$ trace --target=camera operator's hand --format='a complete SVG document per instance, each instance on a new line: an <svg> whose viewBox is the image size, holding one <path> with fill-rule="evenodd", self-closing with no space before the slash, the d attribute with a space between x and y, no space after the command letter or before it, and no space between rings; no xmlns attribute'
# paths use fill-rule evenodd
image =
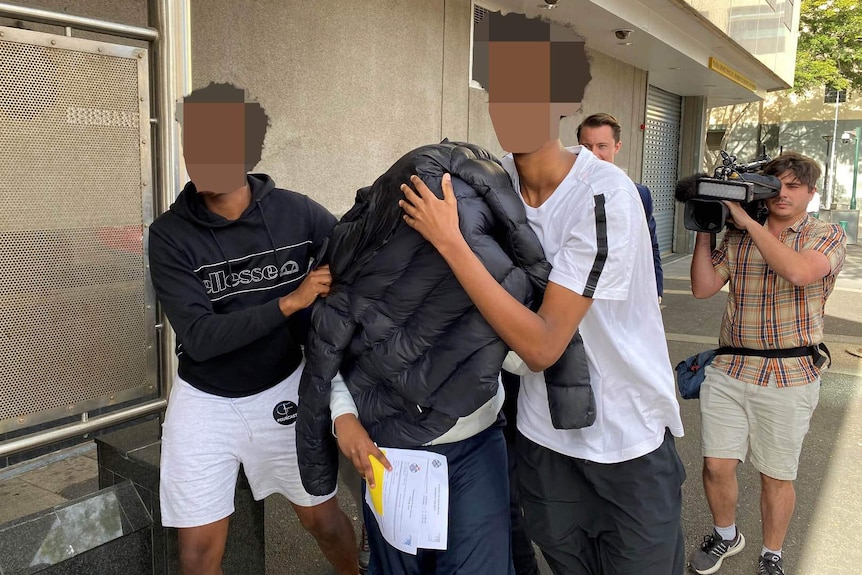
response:
<svg viewBox="0 0 862 575"><path fill-rule="evenodd" d="M737 228L744 231L748 231L751 225L759 225L745 210L740 203L731 201L724 201L723 203L728 207L730 214L729 221Z"/></svg>

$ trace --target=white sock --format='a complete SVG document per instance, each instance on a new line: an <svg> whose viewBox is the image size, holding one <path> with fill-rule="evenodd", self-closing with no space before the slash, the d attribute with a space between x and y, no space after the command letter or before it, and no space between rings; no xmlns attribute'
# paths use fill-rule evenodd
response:
<svg viewBox="0 0 862 575"><path fill-rule="evenodd" d="M715 531L722 537L722 539L727 541L732 540L736 537L737 532L735 523L727 527L722 527L714 526Z"/></svg>
<svg viewBox="0 0 862 575"><path fill-rule="evenodd" d="M781 558L782 553L782 549L777 550L777 551L769 549L763 545L761 553L761 556L765 556L766 552L771 553Z"/></svg>

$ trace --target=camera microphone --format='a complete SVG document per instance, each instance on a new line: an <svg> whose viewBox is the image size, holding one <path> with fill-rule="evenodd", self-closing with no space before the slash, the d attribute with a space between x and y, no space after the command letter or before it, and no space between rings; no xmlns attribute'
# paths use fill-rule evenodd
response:
<svg viewBox="0 0 862 575"><path fill-rule="evenodd" d="M693 175L685 177L679 180L676 185L674 195L675 199L680 202L686 202L698 196L698 180L709 176L705 173L698 173Z"/></svg>

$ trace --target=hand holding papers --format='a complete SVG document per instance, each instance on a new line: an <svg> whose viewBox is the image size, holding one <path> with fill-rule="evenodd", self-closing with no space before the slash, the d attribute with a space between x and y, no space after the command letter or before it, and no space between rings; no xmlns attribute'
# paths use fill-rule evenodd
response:
<svg viewBox="0 0 862 575"><path fill-rule="evenodd" d="M334 430L341 452L351 461L362 477L368 481L370 486L374 486L375 482L371 462L381 463L384 468L389 469L389 463L386 457L372 440L354 413L350 412L339 415L334 421ZM343 392L349 397L349 392L342 381ZM337 388L337 381L333 379L333 388Z"/></svg>
<svg viewBox="0 0 862 575"><path fill-rule="evenodd" d="M381 450L392 465L392 471L386 471L374 457L369 456L374 474L374 486L366 489L366 500L374 515L383 536L396 549L415 555L418 548L443 550L447 549L449 492L448 483L448 464L445 456L427 451L388 448Z"/></svg>

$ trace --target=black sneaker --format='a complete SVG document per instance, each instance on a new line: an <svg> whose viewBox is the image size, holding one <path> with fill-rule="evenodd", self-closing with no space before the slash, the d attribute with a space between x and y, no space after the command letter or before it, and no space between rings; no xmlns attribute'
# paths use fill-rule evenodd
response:
<svg viewBox="0 0 862 575"><path fill-rule="evenodd" d="M758 575L786 575L783 569L782 558L770 552L767 552L759 558Z"/></svg>
<svg viewBox="0 0 862 575"><path fill-rule="evenodd" d="M700 575L710 575L717 572L720 568L724 558L735 555L743 550L745 546L745 539L737 528L736 536L731 540L725 540L714 530L712 534L705 536L699 548L690 556L689 565L694 572Z"/></svg>

